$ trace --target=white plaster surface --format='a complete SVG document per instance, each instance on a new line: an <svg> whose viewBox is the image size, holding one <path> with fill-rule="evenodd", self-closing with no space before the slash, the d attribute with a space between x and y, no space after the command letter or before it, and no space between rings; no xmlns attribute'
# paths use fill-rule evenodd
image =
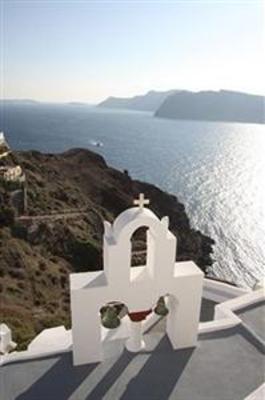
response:
<svg viewBox="0 0 265 400"><path fill-rule="evenodd" d="M71 348L72 342L72 337L71 330L66 330L64 326L60 326L52 328L43 330L39 335L35 337L33 341L29 344L28 349L29 351L40 352L44 349L48 351L56 350L60 349Z"/></svg>
<svg viewBox="0 0 265 400"><path fill-rule="evenodd" d="M207 278L204 278L203 289L203 297L210 300L220 303L243 295L251 292L251 290L246 288L240 288L224 282L211 279Z"/></svg>
<svg viewBox="0 0 265 400"><path fill-rule="evenodd" d="M130 326L130 335L127 341L126 342L126 349L131 352L138 352L145 349L145 343L143 338L143 334L142 321L137 322L131 321Z"/></svg>
<svg viewBox="0 0 265 400"><path fill-rule="evenodd" d="M26 351L15 351L11 353L0 356L0 366L14 362L35 359L39 359L42 357L54 355L69 351L69 343L71 348L71 330L67 331L64 327L58 327L45 330L36 337ZM116 356L123 351L126 339L128 338L130 321L127 315L122 320L121 329L117 330L109 330L101 326L101 335L103 348L104 358L108 358ZM235 315L231 309L227 309L227 304L224 302L225 311L221 314L219 309L218 319L207 322L201 322L199 325L199 334L210 333L221 331L234 327L242 322L239 316ZM240 309L251 304L255 304L264 299L264 294L262 290L258 292L247 292L248 296L239 296L236 301L237 309ZM150 330L150 328L160 320L160 317L154 313L151 313L142 324L142 329L143 333ZM51 332L55 333L64 332L66 336L61 341L51 338ZM218 288L225 292L228 288L227 284L220 282ZM152 333L145 338L152 341ZM204 279L204 286L208 284L209 279ZM257 391L257 398L259 400L259 391ZM256 399L256 397L250 398L246 400ZM61 333L57 338L62 337ZM52 344L56 341L56 345Z"/></svg>
<svg viewBox="0 0 265 400"><path fill-rule="evenodd" d="M247 400L264 400L265 398L265 383L262 385L253 392L248 396L244 399Z"/></svg>
<svg viewBox="0 0 265 400"><path fill-rule="evenodd" d="M1 325L0 323L0 353L5 354L6 354L13 350L17 345L12 339L12 334L11 330L6 324L2 323Z"/></svg>

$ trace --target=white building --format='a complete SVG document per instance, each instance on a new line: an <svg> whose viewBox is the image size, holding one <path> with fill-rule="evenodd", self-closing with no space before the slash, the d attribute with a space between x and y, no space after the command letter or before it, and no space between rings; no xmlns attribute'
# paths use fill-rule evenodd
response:
<svg viewBox="0 0 265 400"><path fill-rule="evenodd" d="M2 176L5 181L10 182L24 182L25 180L25 176L21 167L19 166L11 167L0 167L0 176Z"/></svg>

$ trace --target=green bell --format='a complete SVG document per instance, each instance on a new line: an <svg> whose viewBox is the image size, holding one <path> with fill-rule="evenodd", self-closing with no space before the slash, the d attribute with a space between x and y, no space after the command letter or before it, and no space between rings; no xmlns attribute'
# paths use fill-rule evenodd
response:
<svg viewBox="0 0 265 400"><path fill-rule="evenodd" d="M103 326L108 329L113 329L117 328L120 324L120 319L118 316L118 314L116 308L113 306L107 306L105 312L102 313L101 317L101 321Z"/></svg>
<svg viewBox="0 0 265 400"><path fill-rule="evenodd" d="M155 313L160 316L166 316L169 312L168 308L166 307L165 300L163 296L162 296L158 299L157 304L154 310Z"/></svg>

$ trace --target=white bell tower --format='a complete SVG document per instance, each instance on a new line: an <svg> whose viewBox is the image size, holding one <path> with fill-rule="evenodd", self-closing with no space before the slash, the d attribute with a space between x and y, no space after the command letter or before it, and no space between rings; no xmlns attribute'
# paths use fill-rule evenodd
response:
<svg viewBox="0 0 265 400"><path fill-rule="evenodd" d="M203 273L193 262L175 262L177 243L176 237L168 229L169 223L168 216L160 220L151 210L144 207L148 202L141 193L139 199L134 202L137 207L130 208L119 215L112 225L105 221L104 244L104 271L71 274L70 280L74 365L101 361L104 357L102 346L101 322L99 311L102 305L112 301L119 301L127 305L130 313L138 312L152 308L160 296L167 294L169 299L168 305L169 309L166 332L174 349L195 346L197 341L197 336L202 293ZM131 267L131 238L134 232L141 227L147 227L147 262L145 266Z"/></svg>

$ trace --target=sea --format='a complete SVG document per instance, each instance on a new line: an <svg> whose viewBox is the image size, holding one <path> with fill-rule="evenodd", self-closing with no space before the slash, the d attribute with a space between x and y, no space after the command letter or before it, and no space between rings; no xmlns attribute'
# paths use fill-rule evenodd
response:
<svg viewBox="0 0 265 400"><path fill-rule="evenodd" d="M4 131L7 140L12 148L18 150L36 149L45 152L61 152L70 148L79 147L87 148L102 154L110 165L121 170L127 169L132 177L155 184L164 190L177 196L184 204L193 227L212 237L215 241L213 257L215 261L208 271L210 275L233 282L239 286L252 287L264 276L265 264L265 136L264 125L233 123L173 120L157 118L150 113L129 111L113 110L79 104L50 104L30 103L5 103L0 106L0 131Z"/></svg>

